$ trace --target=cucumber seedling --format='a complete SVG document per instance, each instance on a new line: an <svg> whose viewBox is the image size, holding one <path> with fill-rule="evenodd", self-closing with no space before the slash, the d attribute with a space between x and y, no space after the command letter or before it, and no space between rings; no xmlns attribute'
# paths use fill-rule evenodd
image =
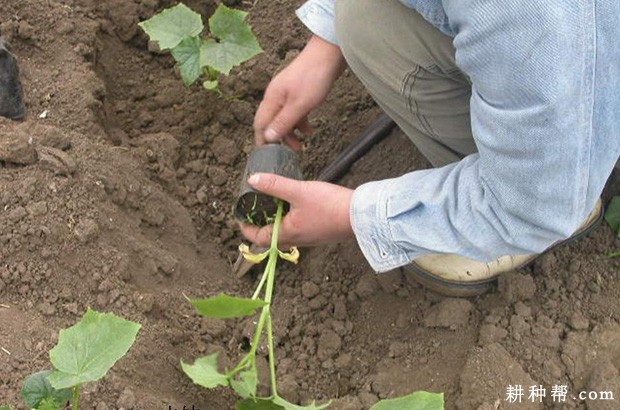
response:
<svg viewBox="0 0 620 410"><path fill-rule="evenodd" d="M275 354L271 308L278 259L281 258L294 263L298 263L299 253L296 248L291 248L289 252L281 252L278 247L278 236L284 208L284 202L278 199L276 213L273 219L273 228L270 247L265 252L258 254L251 253L247 245L242 244L239 248L244 257L252 263L258 263L266 258L267 262L262 276L252 297L246 298L233 297L223 294L207 299L189 299L200 315L216 319L237 318L255 315L261 310L252 339L249 352L231 369L222 374L218 368L218 354L216 353L195 360L194 364L181 363L183 371L197 384L207 388L215 388L219 386L231 387L243 398L236 403L236 410L319 410L328 408L330 403L320 404L312 403L306 406L302 406L291 403L279 395L277 387ZM396 410L400 409L417 410L443 410L443 395L425 392L416 392L404 397L381 401L373 406L371 410ZM256 362L256 355L264 333L266 333L271 393L269 397L257 397L258 377Z"/></svg>
<svg viewBox="0 0 620 410"><path fill-rule="evenodd" d="M262 403L260 408L271 409L325 409L327 404L319 406L313 404L306 407L297 406L288 402L278 394L276 375L275 354L271 310L271 305L274 287L277 262L280 257L296 264L300 253L293 247L288 253L278 250L278 234L284 207L283 201L278 200L270 248L260 254L251 254L247 245L241 245L240 250L246 259L254 263L258 263L267 258L266 267L252 298L243 298L233 297L223 294L207 299L194 299L190 301L200 315L221 319L251 316L261 310L249 351L234 368L224 373L220 373L217 366L218 358L217 353L197 359L193 364L181 363L183 371L197 384L207 388L214 388L220 386L231 386L243 399L235 405L238 410L256 409L256 403ZM256 362L256 354L264 333L266 333L271 387L271 397L257 398L258 376Z"/></svg>
<svg viewBox="0 0 620 410"><path fill-rule="evenodd" d="M49 351L50 359L54 369L38 372L27 377L24 382L22 390L22 397L29 408L36 410L57 410L64 409L66 403L70 401L72 410L79 410L80 388L83 384L101 379L116 362L125 355L134 342L141 326L137 323L131 322L111 314L100 313L89 309L78 323L71 327L60 331L57 345Z"/></svg>
<svg viewBox="0 0 620 410"><path fill-rule="evenodd" d="M147 20L138 24L149 37L151 41L155 42L161 50L170 52L178 64L181 76L186 86L193 84L200 78L204 78L203 85L206 89L213 90L219 93L219 78L221 74L228 75L232 69L262 52L261 48L249 25L245 20L247 12L229 8L221 3L208 21L209 33L206 37L202 35L204 27L201 15L181 3L173 7L166 9Z"/></svg>

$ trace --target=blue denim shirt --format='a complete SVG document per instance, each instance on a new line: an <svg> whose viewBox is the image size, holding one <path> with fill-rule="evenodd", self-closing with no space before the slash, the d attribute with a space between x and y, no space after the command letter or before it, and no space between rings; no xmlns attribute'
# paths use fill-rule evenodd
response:
<svg viewBox="0 0 620 410"><path fill-rule="evenodd" d="M592 210L620 154L620 1L616 0L547 1L515 0L400 0L442 31L454 38L457 64L473 83L470 110L472 132L479 151L458 162L436 169L415 171L397 178L367 183L355 189L351 207L351 220L359 245L370 264L377 272L392 269L430 253L454 253L479 261L490 261L502 255L536 253L573 234ZM309 0L298 11L298 16L316 35L336 44L332 0Z"/></svg>

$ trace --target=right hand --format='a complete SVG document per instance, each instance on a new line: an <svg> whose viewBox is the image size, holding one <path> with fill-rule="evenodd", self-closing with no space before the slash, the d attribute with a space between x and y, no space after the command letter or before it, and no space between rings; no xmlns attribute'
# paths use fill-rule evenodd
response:
<svg viewBox="0 0 620 410"><path fill-rule="evenodd" d="M328 42L317 36L313 36L300 54L282 71L272 79L265 92L263 100L259 106L254 119L255 142L258 146L268 143L283 142L295 150L301 149L301 144L293 131L298 130L307 136L313 131L308 122L308 114L325 100L335 81L345 69L345 62L339 47Z"/></svg>
<svg viewBox="0 0 620 410"><path fill-rule="evenodd" d="M252 175L247 182L256 190L290 203L290 209L282 219L279 232L278 244L283 248L294 246L313 246L330 243L341 242L355 237L350 220L350 209L353 190L348 188L321 181L302 181L290 179L278 175L261 173ZM249 224L241 224L240 227L243 235L249 240L259 246L270 246L273 229L273 224L261 227Z"/></svg>

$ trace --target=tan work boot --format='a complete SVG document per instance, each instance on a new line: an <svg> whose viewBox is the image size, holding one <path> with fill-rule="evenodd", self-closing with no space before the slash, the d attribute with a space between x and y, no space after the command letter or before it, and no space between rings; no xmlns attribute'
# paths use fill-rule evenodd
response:
<svg viewBox="0 0 620 410"><path fill-rule="evenodd" d="M540 254L507 255L488 263L479 262L454 254L433 254L419 258L402 268L405 272L414 276L417 281L429 288L444 295L462 297L476 296L488 291L502 273L510 272L523 267L534 261L536 258L558 246L568 243L586 235L602 221L603 214L602 203L599 198L594 209L586 220L570 238L558 242Z"/></svg>

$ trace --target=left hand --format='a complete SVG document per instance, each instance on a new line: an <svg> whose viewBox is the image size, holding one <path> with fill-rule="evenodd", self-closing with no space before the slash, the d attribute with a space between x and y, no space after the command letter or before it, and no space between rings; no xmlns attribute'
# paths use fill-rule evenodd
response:
<svg viewBox="0 0 620 410"><path fill-rule="evenodd" d="M327 243L340 242L354 237L350 221L349 212L353 190L333 184L317 181L299 181L272 174L261 173L252 175L247 182L255 189L290 203L290 210L283 218L280 226L278 243L282 248L292 246L313 246ZM240 224L241 232L250 241L261 246L269 246L273 229L273 225L262 227L249 224Z"/></svg>

